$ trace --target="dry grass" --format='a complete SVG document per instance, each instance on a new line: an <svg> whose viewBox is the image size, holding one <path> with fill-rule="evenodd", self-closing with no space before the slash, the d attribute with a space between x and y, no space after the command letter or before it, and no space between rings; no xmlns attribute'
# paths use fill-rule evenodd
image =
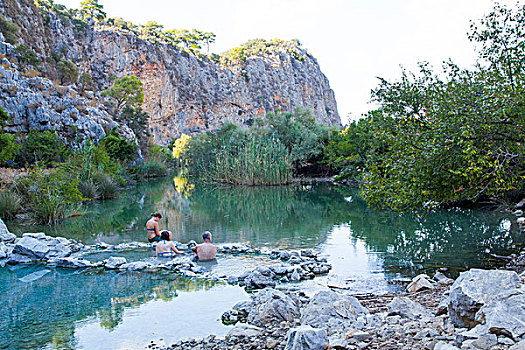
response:
<svg viewBox="0 0 525 350"><path fill-rule="evenodd" d="M26 169L20 169L4 168L0 167L0 189L7 188L11 186L19 177L27 175L28 173Z"/></svg>

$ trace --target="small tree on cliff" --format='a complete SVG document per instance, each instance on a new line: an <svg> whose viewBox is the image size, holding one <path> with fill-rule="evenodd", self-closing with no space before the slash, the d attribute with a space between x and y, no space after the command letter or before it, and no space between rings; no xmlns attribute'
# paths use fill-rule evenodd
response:
<svg viewBox="0 0 525 350"><path fill-rule="evenodd" d="M134 108L139 106L144 102L143 86L142 82L135 76L130 76L116 79L111 87L103 91L102 95L112 98L116 103L115 115L119 115L123 107L127 105Z"/></svg>
<svg viewBox="0 0 525 350"><path fill-rule="evenodd" d="M106 14L103 10L103 5L99 4L97 0L85 0L80 3L80 11L83 17L86 18L88 17L95 18L98 20L103 20L106 16Z"/></svg>

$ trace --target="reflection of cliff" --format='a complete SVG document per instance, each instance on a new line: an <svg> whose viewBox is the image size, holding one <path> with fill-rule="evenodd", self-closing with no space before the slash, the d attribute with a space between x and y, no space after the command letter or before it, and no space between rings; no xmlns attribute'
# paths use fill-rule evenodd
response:
<svg viewBox="0 0 525 350"><path fill-rule="evenodd" d="M0 269L0 289L2 297L0 301L0 312L3 316L0 320L0 348L19 349L26 348L37 349L51 343L62 349L75 348L74 339L75 322L93 316L98 316L103 327L112 329L120 323L124 309L136 307L153 299L169 300L177 295L177 291L207 290L216 284L212 281L180 279L168 274L162 278L149 278L143 274L116 274L112 273L96 274L73 273L53 270L42 278L32 283L22 283L17 279L36 271L36 267L17 269L14 273L6 269Z"/></svg>

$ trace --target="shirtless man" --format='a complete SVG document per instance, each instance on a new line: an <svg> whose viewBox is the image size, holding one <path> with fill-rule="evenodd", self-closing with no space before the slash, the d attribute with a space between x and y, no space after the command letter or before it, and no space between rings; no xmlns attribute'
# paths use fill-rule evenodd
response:
<svg viewBox="0 0 525 350"><path fill-rule="evenodd" d="M194 260L198 261L202 261L215 260L217 251L217 247L211 243L212 236L210 232L206 231L202 235L204 243L195 246L191 248L195 255Z"/></svg>

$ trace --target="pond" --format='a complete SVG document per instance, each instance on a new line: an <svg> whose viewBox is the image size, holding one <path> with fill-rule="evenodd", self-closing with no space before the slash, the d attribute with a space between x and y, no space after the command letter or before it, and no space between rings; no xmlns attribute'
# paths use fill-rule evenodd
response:
<svg viewBox="0 0 525 350"><path fill-rule="evenodd" d="M355 293L387 293L397 288L394 279L409 277L422 272L433 273L438 267L447 267L451 276L471 267L489 267L496 263L491 254L505 255L524 243L515 226L515 216L480 210L440 210L424 216L378 211L368 208L355 189L323 183L270 187L236 187L220 185L192 184L182 177L152 181L125 191L119 199L91 203L85 216L69 219L57 226L37 226L18 221L5 222L13 233L38 232L78 239L86 244L101 242L113 244L145 240L144 224L151 212L160 211L163 216L159 227L171 230L176 241L199 240L200 233L207 230L212 232L216 243L242 243L267 250L312 248L334 265L329 274L291 286L311 294L330 285ZM249 295L240 287L212 281L183 278L167 273L99 273L52 269L41 266L0 267L0 335L0 348L71 349L100 349L142 348L152 340L169 344L186 337L202 337L210 334L225 335L229 328L220 323L221 314L239 301L248 299ZM221 255L216 264L203 265L206 269L218 275L237 275L256 266L275 263L264 255L239 256ZM128 260L152 259L152 252L147 249L125 253ZM105 257L94 255L93 261Z"/></svg>

